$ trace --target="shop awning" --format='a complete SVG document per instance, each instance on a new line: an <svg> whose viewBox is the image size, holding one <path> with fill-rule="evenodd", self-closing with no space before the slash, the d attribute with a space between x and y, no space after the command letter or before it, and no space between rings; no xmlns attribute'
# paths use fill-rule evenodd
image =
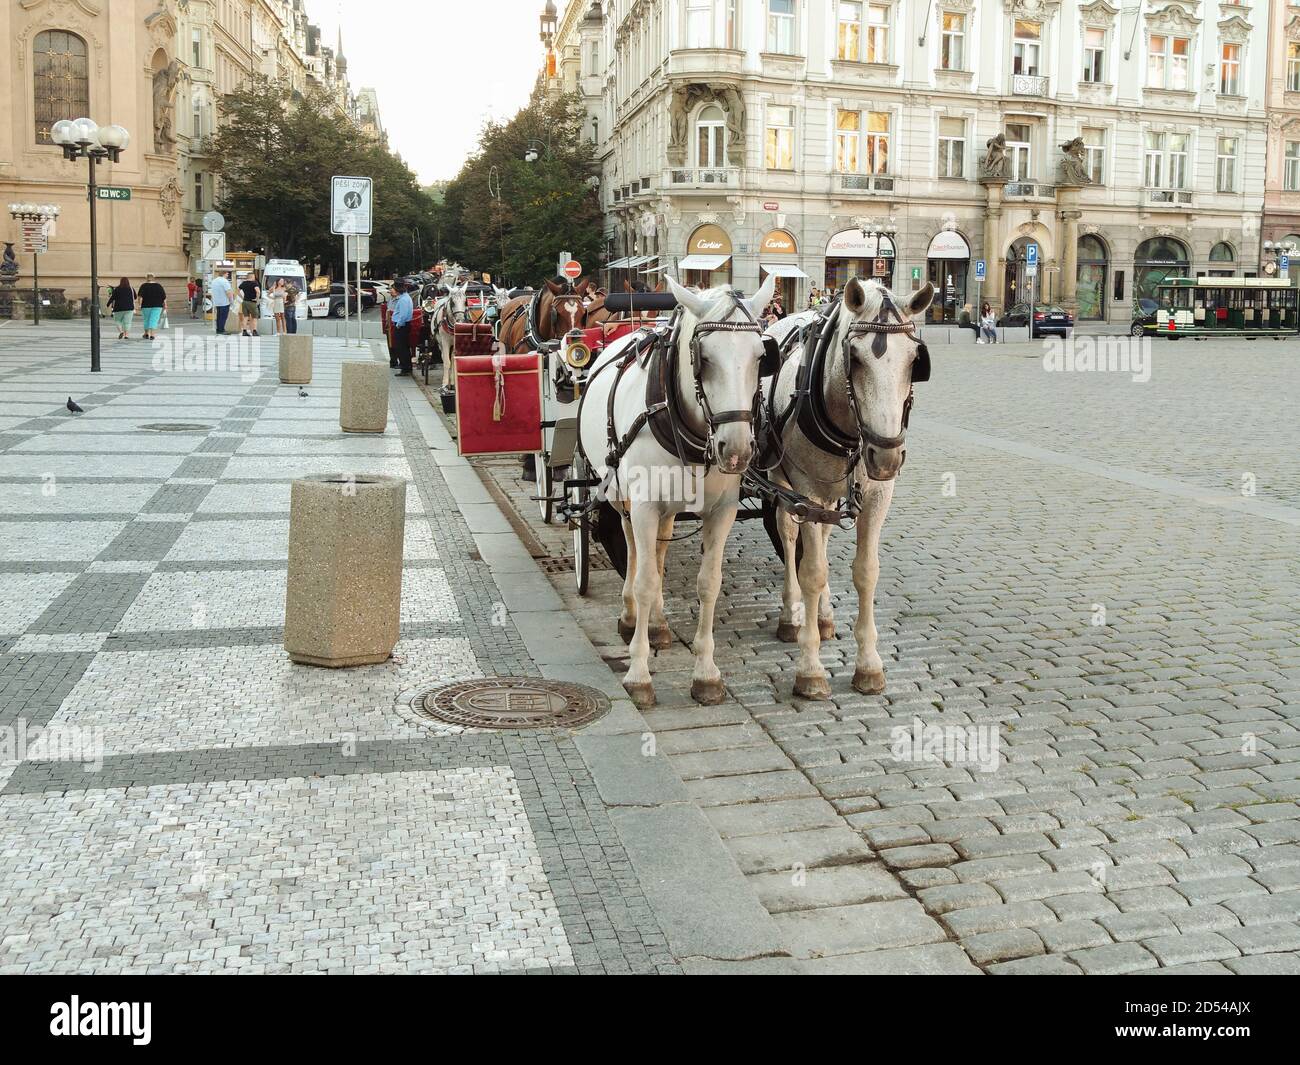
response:
<svg viewBox="0 0 1300 1065"><path fill-rule="evenodd" d="M794 264L777 264L761 263L761 269L779 278L794 278L807 279L808 275Z"/></svg>
<svg viewBox="0 0 1300 1065"><path fill-rule="evenodd" d="M625 257L612 262L608 265L608 269L618 269L627 267L631 261L631 257Z"/></svg>
<svg viewBox="0 0 1300 1065"><path fill-rule="evenodd" d="M625 265L629 268L635 268L643 265L653 260L657 256L643 255L631 258Z"/></svg>
<svg viewBox="0 0 1300 1065"><path fill-rule="evenodd" d="M686 256L679 261L679 269L684 270L713 271L724 265L732 257L728 255L713 255L695 254Z"/></svg>
<svg viewBox="0 0 1300 1065"><path fill-rule="evenodd" d="M659 273L664 271L669 268L667 263L659 262L654 265L650 265L638 272L644 275L647 274Z"/></svg>

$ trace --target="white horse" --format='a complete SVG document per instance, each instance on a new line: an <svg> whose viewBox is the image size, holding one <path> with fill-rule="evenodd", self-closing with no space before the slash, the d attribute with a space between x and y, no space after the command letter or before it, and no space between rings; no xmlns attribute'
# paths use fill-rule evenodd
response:
<svg viewBox="0 0 1300 1065"><path fill-rule="evenodd" d="M444 367L444 385L455 388L454 339L454 331L456 323L466 321L468 316L466 296L468 281L449 287L447 295L434 300L429 326L431 335L438 348Z"/></svg>
<svg viewBox="0 0 1300 1065"><path fill-rule="evenodd" d="M854 633L858 649L852 687L865 694L883 693L885 680L874 620L874 594L879 574L879 537L905 455L906 412L910 406L913 380L929 379L929 355L915 337L913 320L921 318L935 294L930 284L902 299L875 281L851 280L846 287L833 324L834 331L819 379L806 382L822 399L817 407L831 424L823 446L837 438L843 450L861 450L859 459L830 452L810 439L802 429L794 406L797 379L809 353L800 345L783 364L773 395L778 425L786 414L780 437L780 461L770 478L827 510L835 510L840 499L862 494L856 521L857 549L852 572L860 606ZM820 641L835 635L827 573L826 545L834 525L806 522L799 526L786 508L778 510L778 527L784 547L785 577L778 637L800 645L794 694L811 699L829 698L831 685L819 657ZM796 563L796 538L802 535L802 559Z"/></svg>
<svg viewBox="0 0 1300 1065"><path fill-rule="evenodd" d="M648 661L651 645L667 646L671 640L663 609L663 565L677 515L690 509L702 522L702 558L697 583L700 611L693 649L696 659L691 692L694 700L708 705L721 701L726 694L714 656L713 624L724 550L739 504L740 476L755 453L752 415L764 348L757 318L770 301L776 283L773 276L752 299L741 299L729 286L700 293L668 281L682 311L676 349L660 355L668 360L666 385L686 435L704 444L702 457L684 445L678 454L664 447L644 419L647 414L647 382L658 362L633 362L622 370L615 364L636 338L636 333L608 346L590 371L579 416L580 444L597 477L610 486L608 501L621 513L628 546L628 560L619 630L630 642L630 665L622 683L638 706L654 705L655 697ZM611 412L618 453L612 455L607 423Z"/></svg>

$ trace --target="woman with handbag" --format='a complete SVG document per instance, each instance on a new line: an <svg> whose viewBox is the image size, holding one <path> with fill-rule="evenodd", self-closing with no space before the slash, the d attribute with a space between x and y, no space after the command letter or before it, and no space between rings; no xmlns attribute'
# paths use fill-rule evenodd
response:
<svg viewBox="0 0 1300 1065"><path fill-rule="evenodd" d="M136 294L127 277L121 277L117 286L110 291L107 306L119 328L118 340L129 339L129 329L135 312Z"/></svg>

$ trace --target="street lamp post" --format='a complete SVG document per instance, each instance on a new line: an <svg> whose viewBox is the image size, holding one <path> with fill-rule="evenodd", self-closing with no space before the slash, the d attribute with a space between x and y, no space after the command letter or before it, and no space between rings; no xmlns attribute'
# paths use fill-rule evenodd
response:
<svg viewBox="0 0 1300 1065"><path fill-rule="evenodd" d="M62 149L65 159L71 162L83 157L88 160L88 191L90 226L91 291L91 372L100 372L100 310L97 247L97 207L96 167L106 159L116 163L130 140L128 131L119 125L99 126L89 118L56 121L51 129L51 140Z"/></svg>
<svg viewBox="0 0 1300 1065"><path fill-rule="evenodd" d="M9 205L10 216L21 223L39 223L42 227L42 236L44 236L46 225L60 215L60 209L57 205L49 204L14 203ZM33 250L33 313L34 325L39 326L41 301L39 278L39 251Z"/></svg>
<svg viewBox="0 0 1300 1065"><path fill-rule="evenodd" d="M558 23L558 13L554 0L547 0L539 19L540 31L539 37L546 49L546 74L548 78L555 77L557 72L556 59L553 49L554 40Z"/></svg>
<svg viewBox="0 0 1300 1065"><path fill-rule="evenodd" d="M885 258L881 253L881 238L888 238L894 254L891 258L891 266L897 269L897 249L894 239L898 231L898 226L895 217L891 216L886 220L878 222L873 218L860 218L856 220L864 241L875 239L875 258ZM893 282L892 271L889 278Z"/></svg>

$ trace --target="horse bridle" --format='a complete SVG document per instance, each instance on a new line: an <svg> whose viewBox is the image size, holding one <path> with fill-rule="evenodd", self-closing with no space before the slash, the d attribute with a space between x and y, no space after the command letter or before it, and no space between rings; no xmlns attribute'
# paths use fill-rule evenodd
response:
<svg viewBox="0 0 1300 1065"><path fill-rule="evenodd" d="M714 412L704 391L703 382L703 361L702 340L704 335L710 333L753 333L762 336L762 328L748 311L741 299L734 291L729 291L735 306L745 317L746 321L714 321L697 323L691 337L690 348L692 363L692 372L697 400L705 414L707 428L705 446L706 464L715 458L714 445L715 430L720 426L731 423L754 423L757 398L750 408Z"/></svg>
<svg viewBox="0 0 1300 1065"><path fill-rule="evenodd" d="M851 412L860 437L864 444L885 450L899 448L904 445L914 396L913 383L929 380L930 366L928 349L916 334L914 322L900 314L886 293L880 312L874 321L854 321L847 328L842 347L842 352L845 365L845 388ZM895 436L885 436L874 431L864 420L852 382L852 368L851 345L854 338L864 335L873 335L871 351L874 358L880 359L888 349L888 335L901 333L906 335L917 344L917 352L913 361L909 392L903 406L900 433ZM887 310L896 320L891 322L884 319Z"/></svg>

